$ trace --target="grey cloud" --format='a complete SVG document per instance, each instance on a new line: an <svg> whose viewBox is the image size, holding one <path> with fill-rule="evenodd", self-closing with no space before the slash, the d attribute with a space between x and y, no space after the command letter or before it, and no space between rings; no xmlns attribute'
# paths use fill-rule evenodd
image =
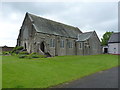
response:
<svg viewBox="0 0 120 90"><path fill-rule="evenodd" d="M15 11L23 12L21 13L30 12L35 14L44 15L48 14L51 15L55 15L64 20L64 19L69 21L71 21L72 18L73 20L76 21L82 20L80 21L84 22L93 23L107 21L105 20L113 19L117 18L117 3L110 3L112 2L106 3L107 2L101 3L70 3L54 2L38 2L40 3L36 2L37 3L33 2L32 3L30 2L25 2L27 3L23 2L19 3L18 2L14 3L16 2L12 3L3 3L3 7L4 5L6 6L13 7L11 8Z"/></svg>
<svg viewBox="0 0 120 90"><path fill-rule="evenodd" d="M66 6L66 5L62 3L58 3L52 2L54 3L44 2L35 2L37 3L33 2L11 2L9 3L4 3L1 5L5 6L10 7L15 11L19 11L23 13L24 12L29 12L37 14L39 14L43 15L49 13L49 14L63 11L63 10L69 8L67 7Z"/></svg>
<svg viewBox="0 0 120 90"><path fill-rule="evenodd" d="M32 13L36 15L47 17L50 19L59 21L64 23L67 24L78 27L83 31L88 30L92 30L92 29L97 31L98 32L112 31L116 31L119 29L117 28L118 22L117 24L118 16L117 18L118 12L118 3L116 2L97 2L89 3L75 2L69 3L71 2L5 2L3 3L2 4L2 10L3 14L1 18L3 18L8 21L11 22L9 15L12 13L16 13L21 15L18 22L21 23L18 25L21 25L24 18L25 13L28 12Z"/></svg>

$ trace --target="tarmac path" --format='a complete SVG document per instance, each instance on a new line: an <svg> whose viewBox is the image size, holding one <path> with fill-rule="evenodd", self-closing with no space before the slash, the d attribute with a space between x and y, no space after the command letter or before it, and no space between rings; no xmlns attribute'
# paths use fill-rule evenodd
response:
<svg viewBox="0 0 120 90"><path fill-rule="evenodd" d="M118 86L118 70L120 70L120 67L115 67L108 70L102 71L99 72L86 77L79 79L69 83L65 83L61 85L55 86L55 88L118 88L119 84Z"/></svg>

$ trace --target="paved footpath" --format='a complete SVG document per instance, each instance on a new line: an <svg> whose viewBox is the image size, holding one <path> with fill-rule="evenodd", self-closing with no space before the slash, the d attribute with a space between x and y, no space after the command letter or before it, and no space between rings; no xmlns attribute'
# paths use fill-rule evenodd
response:
<svg viewBox="0 0 120 90"><path fill-rule="evenodd" d="M114 68L108 70L102 71L99 72L89 76L85 77L81 79L76 80L72 82L63 84L61 85L56 86L55 88L118 88L118 67L114 67ZM119 69L120 71L120 66Z"/></svg>

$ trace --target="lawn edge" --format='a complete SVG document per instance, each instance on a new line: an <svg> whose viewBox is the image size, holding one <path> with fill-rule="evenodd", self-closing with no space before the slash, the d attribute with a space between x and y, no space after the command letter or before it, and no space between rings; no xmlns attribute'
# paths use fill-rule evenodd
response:
<svg viewBox="0 0 120 90"><path fill-rule="evenodd" d="M119 67L120 65L116 65L118 66L115 66L105 69L98 71L97 71L93 73L91 73L89 74L76 79L73 79L69 81L66 81L62 83L55 85L47 87L45 88L61 88L58 86L62 85L66 85L65 84L73 82L79 79L81 79L94 74L98 73L102 71L104 71L117 67Z"/></svg>

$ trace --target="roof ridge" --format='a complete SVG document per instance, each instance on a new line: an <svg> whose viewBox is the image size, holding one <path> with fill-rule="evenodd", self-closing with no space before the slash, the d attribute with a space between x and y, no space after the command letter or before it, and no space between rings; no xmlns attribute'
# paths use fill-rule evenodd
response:
<svg viewBox="0 0 120 90"><path fill-rule="evenodd" d="M32 24L34 24L37 32L45 33L50 34L62 36L74 38L77 38L77 34L80 33L82 33L82 31L77 27L72 26L68 25L58 22L48 19L29 13L26 13L29 18L31 18L31 22L33 20Z"/></svg>
<svg viewBox="0 0 120 90"><path fill-rule="evenodd" d="M32 15L36 17L40 18L51 21L57 23L70 27L78 29L81 31L79 28L74 26L63 23L56 21L46 18L33 14L27 12L28 15Z"/></svg>

